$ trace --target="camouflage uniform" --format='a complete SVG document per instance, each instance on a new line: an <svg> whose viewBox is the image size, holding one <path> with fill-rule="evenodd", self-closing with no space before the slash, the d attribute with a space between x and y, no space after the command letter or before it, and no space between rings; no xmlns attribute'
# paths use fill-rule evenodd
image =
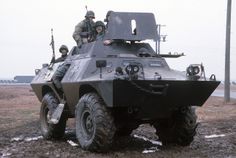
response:
<svg viewBox="0 0 236 158"><path fill-rule="evenodd" d="M79 47L81 47L81 45L85 43L92 42L94 39L94 28L95 24L93 20L91 20L95 18L94 12L92 11L87 11L86 16L85 14L85 19L75 26L75 30L73 34L73 37Z"/></svg>
<svg viewBox="0 0 236 158"><path fill-rule="evenodd" d="M61 62L65 60L67 56L68 55L61 55L61 57L57 58L55 61L55 63Z"/></svg>
<svg viewBox="0 0 236 158"><path fill-rule="evenodd" d="M61 80L62 80L70 65L66 63L64 63L58 67L52 78L53 82L55 85L57 89L60 94L64 91L62 91L62 87Z"/></svg>
<svg viewBox="0 0 236 158"><path fill-rule="evenodd" d="M64 62L63 64L59 65L59 66L55 72L52 78L52 80L56 87L59 93L62 94L62 89L61 80L62 80L70 65ZM59 50L62 54L63 55L59 58L55 60L55 63L59 62L63 62L66 58L67 56L68 50L67 46L63 45L62 45ZM64 50L65 52L62 51Z"/></svg>
<svg viewBox="0 0 236 158"><path fill-rule="evenodd" d="M103 22L101 21L97 21L95 24L96 36L96 40L100 40L103 39L105 32L105 26ZM98 32L97 27L98 27L101 26L102 28L102 30L99 30L102 32Z"/></svg>
<svg viewBox="0 0 236 158"><path fill-rule="evenodd" d="M111 10L109 10L106 15L106 19L105 17L104 22L106 22L106 29L108 27L108 23L110 19L109 20L111 13L115 12Z"/></svg>
<svg viewBox="0 0 236 158"><path fill-rule="evenodd" d="M63 45L59 48L59 52L62 54L61 57L57 58L54 63L56 63L64 61L66 59L68 51L69 51L66 45ZM64 51L66 52L63 52Z"/></svg>

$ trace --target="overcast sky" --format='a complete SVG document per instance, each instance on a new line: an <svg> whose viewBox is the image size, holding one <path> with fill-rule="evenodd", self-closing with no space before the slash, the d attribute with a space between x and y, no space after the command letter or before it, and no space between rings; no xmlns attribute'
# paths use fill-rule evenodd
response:
<svg viewBox="0 0 236 158"><path fill-rule="evenodd" d="M16 75L34 75L34 69L41 67L42 63L46 63L50 61L52 55L50 46L49 46L51 35L50 29L54 28L54 35L56 50L56 55L59 56L58 49L61 44L66 44L71 49L75 44L72 35L75 26L79 21L83 20L86 12L85 5L87 5L89 10L95 11L96 20L104 20L107 10L133 12L151 12L155 14L156 22L167 26L163 30L163 34L168 34L166 43L162 43L161 48L161 53L176 52L180 53L184 52L186 56L176 59L169 59L167 60L171 68L184 71L189 64L204 63L207 76L214 73L218 79L224 79L225 34L226 16L226 8L227 0L135 0L119 0L49 0L0 0L0 50L1 54L0 71L0 78L12 78ZM232 10L231 49L231 79L236 79L236 21L236 3L233 1Z"/></svg>

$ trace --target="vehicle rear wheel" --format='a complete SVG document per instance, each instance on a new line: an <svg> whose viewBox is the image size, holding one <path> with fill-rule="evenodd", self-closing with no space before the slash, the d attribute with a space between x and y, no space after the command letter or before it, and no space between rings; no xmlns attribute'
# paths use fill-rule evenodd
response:
<svg viewBox="0 0 236 158"><path fill-rule="evenodd" d="M194 109L190 107L186 107L186 108L179 110L174 113L171 118L167 119L158 120L154 125L154 126L156 129L156 133L164 145L167 144L174 143L182 146L186 146L190 145L193 140L196 133L197 121L196 123L197 117Z"/></svg>
<svg viewBox="0 0 236 158"><path fill-rule="evenodd" d="M101 97L100 97L95 93L88 93L84 95L83 95L77 104L75 113L76 115L76 136L82 148L86 150L101 152L107 151L112 143L115 132L115 127L113 118L111 112L105 105Z"/></svg>
<svg viewBox="0 0 236 158"><path fill-rule="evenodd" d="M65 132L66 123L67 119L62 113L62 115L58 123L59 124L53 124L49 122L50 119L54 108L55 108L58 106L59 102L56 98L53 93L48 93L43 97L42 101L40 113L40 121L41 131L44 138L49 140L52 139L59 139L63 137ZM50 110L49 108L50 106Z"/></svg>

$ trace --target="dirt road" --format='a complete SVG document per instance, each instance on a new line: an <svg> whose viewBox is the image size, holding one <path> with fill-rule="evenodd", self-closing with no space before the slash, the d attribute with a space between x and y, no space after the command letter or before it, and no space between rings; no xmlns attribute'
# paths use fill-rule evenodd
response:
<svg viewBox="0 0 236 158"><path fill-rule="evenodd" d="M197 109L199 125L195 139L189 147L169 146L162 146L155 134L155 129L146 124L141 126L137 129L128 137L122 137L117 140L112 147L109 153L101 154L84 151L79 147L77 143L73 126L74 126L74 120L72 119L68 120L68 125L65 137L59 141L47 141L42 138L39 128L39 113L40 103L31 91L29 86L0 86L0 157L42 157L88 157L92 158L109 157L115 158L122 157L132 157L136 158L149 157L163 157L167 158L176 157L186 158L193 157L197 158L202 157L220 157L231 158L236 157L236 100L234 100L230 103L226 104L223 103L223 98L215 97L210 97L203 107Z"/></svg>

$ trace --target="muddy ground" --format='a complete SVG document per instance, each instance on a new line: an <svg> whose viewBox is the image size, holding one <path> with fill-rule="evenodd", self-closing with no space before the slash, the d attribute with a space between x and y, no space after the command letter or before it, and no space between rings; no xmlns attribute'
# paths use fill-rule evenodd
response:
<svg viewBox="0 0 236 158"><path fill-rule="evenodd" d="M113 158L124 157L138 157L148 157L152 158L157 157L163 157L167 158L176 157L186 158L193 157L214 157L223 158L221 157L231 158L236 157L236 100L232 100L230 103L226 104L223 102L223 98L217 97L210 97L203 107L197 109L198 119L199 124L195 138L195 139L189 147L181 147L173 145L169 146L163 146L159 145L158 138L155 134L155 129L146 124L141 126L137 129L128 137L123 137L119 138L108 153L103 154L84 151L78 146L72 146L68 141L77 143L73 126L75 121L71 118L68 122L68 125L65 137L59 141L47 141L42 139L39 128L39 115L40 103L31 90L29 86L0 86L0 157L53 157L89 157L94 158L109 157ZM235 86L232 90L236 91Z"/></svg>

